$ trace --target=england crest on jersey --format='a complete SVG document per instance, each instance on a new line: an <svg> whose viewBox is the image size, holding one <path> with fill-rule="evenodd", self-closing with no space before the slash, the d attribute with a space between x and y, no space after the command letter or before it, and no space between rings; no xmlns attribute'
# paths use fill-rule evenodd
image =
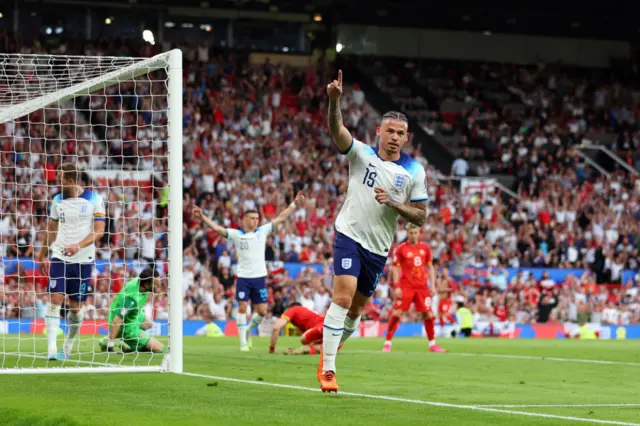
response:
<svg viewBox="0 0 640 426"><path fill-rule="evenodd" d="M341 262L341 265L343 269L350 269L352 265L352 259L350 258L343 258Z"/></svg>
<svg viewBox="0 0 640 426"><path fill-rule="evenodd" d="M407 175L401 174L395 174L394 179L394 188L398 190L402 190L408 182L409 178Z"/></svg>

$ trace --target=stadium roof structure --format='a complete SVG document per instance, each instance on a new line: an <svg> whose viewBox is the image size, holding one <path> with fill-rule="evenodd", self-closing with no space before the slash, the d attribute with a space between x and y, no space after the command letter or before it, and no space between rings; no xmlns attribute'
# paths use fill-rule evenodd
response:
<svg viewBox="0 0 640 426"><path fill-rule="evenodd" d="M308 15L310 22L316 14L320 14L324 23L330 26L342 23L388 26L401 26L488 32L528 34L622 40L640 43L640 24L636 18L640 8L630 1L612 0L605 2L596 2L592 5L544 0L533 2L484 2L465 0L458 0L454 2L435 2L424 0L207 0L111 0L107 1L69 0L30 0L45 3L100 3L104 5L160 8L179 7L227 9Z"/></svg>

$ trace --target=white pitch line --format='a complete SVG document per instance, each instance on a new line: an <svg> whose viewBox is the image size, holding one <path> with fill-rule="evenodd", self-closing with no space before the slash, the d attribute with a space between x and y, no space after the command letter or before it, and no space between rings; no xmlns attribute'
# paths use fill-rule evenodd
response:
<svg viewBox="0 0 640 426"><path fill-rule="evenodd" d="M554 361L580 363L597 364L610 365L622 365L640 367L640 362L609 361L605 360L597 360L573 358L550 357L542 356L511 355L505 354L464 353L453 352L448 352L445 354L438 354L435 356L454 356L477 357L487 357L513 359L521 359L545 361ZM343 353L378 353L384 356L388 355L380 350L349 350L345 349ZM398 350L398 352L417 353L426 353L426 351L406 351Z"/></svg>
<svg viewBox="0 0 640 426"><path fill-rule="evenodd" d="M474 405L477 407L502 408L566 408L583 407L587 408L608 407L640 407L640 403L632 403L628 404L622 403L614 403L610 404L549 404L531 405L527 404L519 405L502 405L498 404L480 405Z"/></svg>
<svg viewBox="0 0 640 426"><path fill-rule="evenodd" d="M623 365L640 367L640 363L636 362L612 361L569 358L538 356L510 355L494 354L472 353L461 353L449 352L448 355L474 357L476 356L500 358L520 359L537 360L543 360L565 362L597 364L610 365Z"/></svg>
<svg viewBox="0 0 640 426"><path fill-rule="evenodd" d="M505 410L497 408L477 406L475 405L465 405L401 398L389 396L365 394L348 392L340 392L339 395L371 399L408 403L441 407L471 410L523 416L566 420L570 421L603 424L629 426L640 426L640 423L635 423L607 420L602 420L579 417L555 415L542 413L535 413L523 411ZM291 385L272 383L261 381L247 380L193 373L188 373L184 372L179 374L187 376L203 378L237 383L266 386L311 392L320 392L320 388L313 388Z"/></svg>

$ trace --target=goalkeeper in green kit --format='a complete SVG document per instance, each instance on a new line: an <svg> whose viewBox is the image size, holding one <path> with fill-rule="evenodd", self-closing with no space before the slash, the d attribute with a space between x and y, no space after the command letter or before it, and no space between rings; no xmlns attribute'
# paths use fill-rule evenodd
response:
<svg viewBox="0 0 640 426"><path fill-rule="evenodd" d="M111 352L116 350L118 338L124 340L121 346L122 352L151 352L160 353L164 351L163 344L144 331L154 326L152 320L145 318L144 308L154 287L159 284L159 273L152 267L147 267L138 277L127 282L124 287L113 300L110 305L108 338L102 338L99 342L101 350Z"/></svg>

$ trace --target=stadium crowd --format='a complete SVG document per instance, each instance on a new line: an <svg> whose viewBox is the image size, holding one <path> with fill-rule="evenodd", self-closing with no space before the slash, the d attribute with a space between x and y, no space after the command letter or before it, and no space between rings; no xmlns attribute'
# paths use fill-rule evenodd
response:
<svg viewBox="0 0 640 426"><path fill-rule="evenodd" d="M348 173L346 160L337 154L327 133L325 119L325 83L332 74L332 68L311 63L305 70L278 63L251 64L246 56L219 53L185 44L184 85L184 263L184 319L212 318L220 321L234 316L234 254L231 245L211 231L204 231L190 214L196 204L223 226L238 228L243 210L257 209L265 222L276 215L300 191L305 191L309 203L268 239L266 257L269 264L269 301L273 315L277 317L292 300L323 314L330 300L333 223L345 195ZM553 120L553 115L543 122L533 116L508 142L513 161L503 166L519 176L519 199L507 198L493 190L467 195L430 165L415 146L406 148L427 170L432 207L421 238L431 246L438 271L435 285L442 306L451 306L443 300L469 300L478 320L516 321L520 323L576 321L621 324L640 322L640 300L634 280L622 282L622 270L637 270L640 263L640 179L625 170L614 173L608 180L583 167L569 143L556 144L555 131L571 132L573 120ZM94 291L85 304L85 319L105 318L110 298L139 267L152 261L166 274L167 249L166 190L166 102L160 77L112 88L90 96L0 126L0 162L2 184L0 218L0 255L8 261L1 267L0 316L28 318L44 316L46 277L36 268L14 267L10 259L34 257L42 241L50 199L56 192L55 169L70 157L88 170L83 181L107 199L108 232L98 244L98 258L109 262L94 275ZM371 109L357 84L341 100L345 123L357 139L373 145L379 114ZM387 320L393 296L390 264L365 312L368 319ZM504 267L571 268L585 271L579 276L570 275L561 283L544 276L540 281L521 273L510 277ZM133 52L124 44L103 41L81 52L125 55ZM160 288L154 298L154 318L167 319L166 289ZM92 178L91 171L105 168L124 172L112 179ZM289 277L283 262L308 263L297 277ZM22 52L44 51L41 46L12 47ZM537 149L539 144L559 147L548 155ZM451 321L451 312L441 307L439 315L443 321ZM143 178L125 179L129 170L142 172ZM78 52L79 46L65 46L62 53ZM396 242L404 240L406 232L401 225ZM511 132L499 123L494 131ZM404 320L416 320L411 312ZM154 53L149 46L143 56ZM554 126L549 136L545 126Z"/></svg>

